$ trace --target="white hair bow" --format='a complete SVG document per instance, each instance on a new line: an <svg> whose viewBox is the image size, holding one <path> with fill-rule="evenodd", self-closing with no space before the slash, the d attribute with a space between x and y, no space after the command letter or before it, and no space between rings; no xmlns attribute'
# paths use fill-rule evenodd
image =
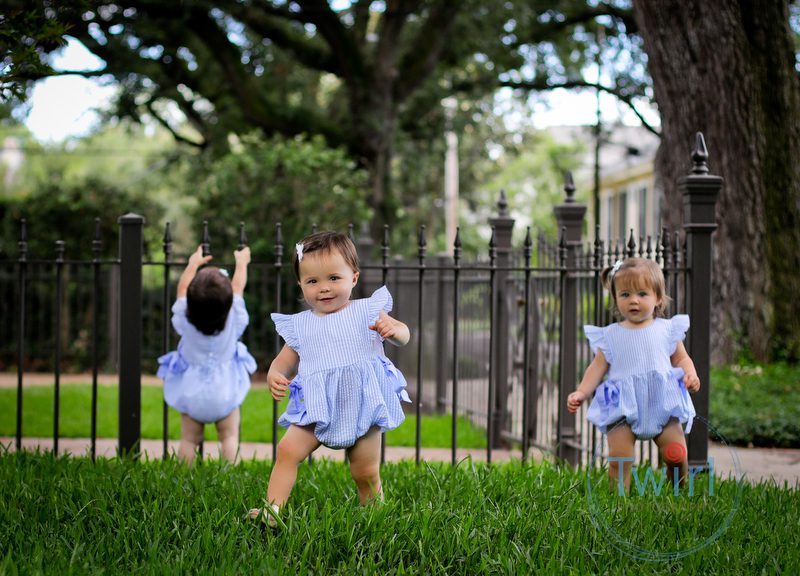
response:
<svg viewBox="0 0 800 576"><path fill-rule="evenodd" d="M611 272L612 276L616 274L623 264L623 260L617 260L613 266Z"/></svg>
<svg viewBox="0 0 800 576"><path fill-rule="evenodd" d="M296 243L295 248L297 254L298 262L302 262L303 257L304 245L301 243Z"/></svg>

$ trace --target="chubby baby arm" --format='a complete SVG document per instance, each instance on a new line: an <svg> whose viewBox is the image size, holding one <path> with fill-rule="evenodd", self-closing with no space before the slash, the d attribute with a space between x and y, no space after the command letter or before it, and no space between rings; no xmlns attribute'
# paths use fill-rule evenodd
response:
<svg viewBox="0 0 800 576"><path fill-rule="evenodd" d="M699 391L701 384L695 366L684 345L682 342L678 342L676 349L671 358L672 366L682 368L684 372L683 382L687 390L692 393Z"/></svg>
<svg viewBox="0 0 800 576"><path fill-rule="evenodd" d="M234 251L235 265L235 269L232 281L232 287L234 294L243 295L244 289L247 283L247 269L251 259L250 248L246 246L240 250Z"/></svg>
<svg viewBox="0 0 800 576"><path fill-rule="evenodd" d="M600 383L607 371L609 366L602 351L598 350L596 355L588 367L577 390L571 393L567 399L568 411L574 414L578 410L581 404L589 398Z"/></svg>
<svg viewBox="0 0 800 576"><path fill-rule="evenodd" d="M179 280L177 288L177 297L181 298L186 296L190 284L196 275L199 268L203 265L207 263L212 259L212 255L203 256L202 246L198 246L194 253L190 257L184 270Z"/></svg>
<svg viewBox="0 0 800 576"><path fill-rule="evenodd" d="M582 403L588 399L588 397L583 391L577 390L568 395L567 399L568 409L569 413L574 413L578 410Z"/></svg>
<svg viewBox="0 0 800 576"><path fill-rule="evenodd" d="M368 328L375 331L379 334L386 340L397 346L404 346L410 341L410 330L406 324L390 316L383 311L381 311L377 320Z"/></svg>
<svg viewBox="0 0 800 576"><path fill-rule="evenodd" d="M271 364L267 376L268 385L273 399L280 400L284 398L292 377L296 374L299 363L299 357L296 351L285 344L281 351Z"/></svg>

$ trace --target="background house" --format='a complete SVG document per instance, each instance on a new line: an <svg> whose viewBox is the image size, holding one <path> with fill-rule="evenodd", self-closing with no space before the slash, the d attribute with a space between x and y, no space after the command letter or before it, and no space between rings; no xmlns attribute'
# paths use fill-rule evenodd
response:
<svg viewBox="0 0 800 576"><path fill-rule="evenodd" d="M635 126L613 125L603 129L599 160L599 210L600 238L605 241L615 241L628 238L632 229L635 238L651 236L655 238L660 231L663 208L663 191L656 187L654 173L654 159L660 141L658 137L644 128ZM574 175L579 197L586 199L588 209L586 218L590 237L597 221L594 211L595 131L594 126L556 126L548 129L552 136L559 142L581 142L585 148L585 155L581 163L582 168Z"/></svg>

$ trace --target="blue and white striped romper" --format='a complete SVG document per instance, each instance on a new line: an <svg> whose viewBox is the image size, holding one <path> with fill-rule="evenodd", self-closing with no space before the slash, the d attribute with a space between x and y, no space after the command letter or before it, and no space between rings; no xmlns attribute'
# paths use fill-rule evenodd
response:
<svg viewBox="0 0 800 576"><path fill-rule="evenodd" d="M314 434L322 444L332 448L348 448L375 426L384 431L397 428L405 419L400 401L410 402L405 379L384 353L382 336L367 327L376 321L381 310L388 312L392 310L393 299L385 286L375 291L370 297L351 301L347 306L335 313L319 316L309 310L291 315L272 313L271 317L279 334L300 357L298 373L289 386L290 395L287 409L278 421L282 426L314 424Z"/></svg>
<svg viewBox="0 0 800 576"><path fill-rule="evenodd" d="M617 323L604 327L585 325L584 330L593 352L602 351L609 365L609 370L606 378L597 389L587 412L587 418L604 434L620 421L625 420L637 438L650 439L660 434L666 424L673 417L686 426L686 433L690 432L695 413L695 409L683 382L683 369L672 367L670 359L679 342L683 341L690 322L688 315L677 315L670 319L657 318L648 326L638 329L626 328Z"/></svg>

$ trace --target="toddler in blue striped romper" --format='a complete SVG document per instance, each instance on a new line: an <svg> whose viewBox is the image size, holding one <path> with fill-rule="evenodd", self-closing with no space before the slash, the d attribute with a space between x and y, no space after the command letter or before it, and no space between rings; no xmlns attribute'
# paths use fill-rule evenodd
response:
<svg viewBox="0 0 800 576"><path fill-rule="evenodd" d="M689 316L677 315L668 320L662 317L669 298L666 294L664 277L660 267L653 261L641 258L628 258L602 271L602 279L612 296L612 309L621 321L602 328L588 325L583 327L595 357L587 369L577 390L568 396L568 410L573 413L596 391L586 416L607 438L610 458L633 458L635 439L654 439L664 460L672 465L667 467L671 478L674 468L679 468L681 481L688 473L685 433L690 432L695 411L688 392L696 392L701 386L695 367L682 342L689 327ZM612 487L617 487L620 460L612 460L608 469ZM629 489L631 468L623 464L624 488Z"/></svg>
<svg viewBox="0 0 800 576"><path fill-rule="evenodd" d="M381 432L397 428L405 419L400 401L410 402L404 377L386 356L383 349L384 340L400 346L407 344L410 338L409 326L387 315L392 308L392 297L384 285L367 298L350 300L351 293L359 278L359 264L355 246L347 236L336 232L320 232L307 237L295 246L294 271L309 309L293 315L271 314L278 332L287 343L271 364L267 378L273 398L279 400L289 393L288 408L278 422L288 429L277 447L277 458L271 474L267 492L268 508L249 510L250 518L263 518L271 525L278 524L278 512L288 499L296 479L297 465L322 444L329 447L346 449L352 476L357 486L360 502L365 504L383 495L379 472Z"/></svg>

